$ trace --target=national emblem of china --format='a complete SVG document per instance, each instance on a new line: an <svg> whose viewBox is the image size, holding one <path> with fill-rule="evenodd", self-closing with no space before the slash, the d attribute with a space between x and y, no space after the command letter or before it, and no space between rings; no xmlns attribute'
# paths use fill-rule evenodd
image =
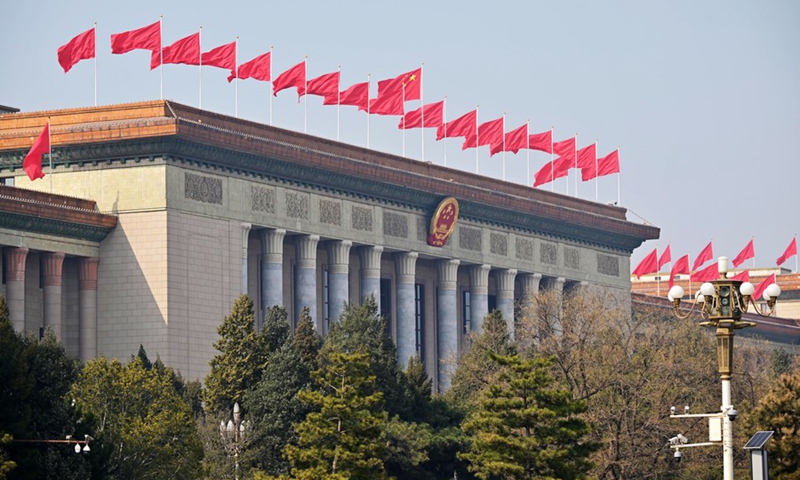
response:
<svg viewBox="0 0 800 480"><path fill-rule="evenodd" d="M427 240L428 245L436 247L443 247L446 243L453 231L457 222L459 211L459 205L456 199L452 197L448 197L441 201L431 219L430 229L430 233Z"/></svg>

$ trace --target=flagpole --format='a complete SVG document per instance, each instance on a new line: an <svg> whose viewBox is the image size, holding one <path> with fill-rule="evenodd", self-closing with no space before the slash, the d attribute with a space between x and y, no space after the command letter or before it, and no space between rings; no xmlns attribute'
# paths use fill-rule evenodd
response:
<svg viewBox="0 0 800 480"><path fill-rule="evenodd" d="M618 195L617 206L621 206L620 193L620 182L621 168L619 168L617 173L618 183L617 181L618 187ZM620 147L619 144L617 149L618 153L618 162L619 160L619 155Z"/></svg>
<svg viewBox="0 0 800 480"><path fill-rule="evenodd" d="M479 105L477 105L476 108L476 145L475 149L476 153L476 174L479 174L479 157L478 153L479 153L477 145L479 144L479 131L478 127L479 123Z"/></svg>
<svg viewBox="0 0 800 480"><path fill-rule="evenodd" d="M199 109L202 109L202 25L199 26L198 39L199 49L198 54L199 60L199 64L198 68L199 72Z"/></svg>
<svg viewBox="0 0 800 480"><path fill-rule="evenodd" d="M53 177L52 179L53 171L52 153L51 130L50 126L51 120L48 115L47 127L48 133L48 150L50 177L50 193L53 194Z"/></svg>
<svg viewBox="0 0 800 480"><path fill-rule="evenodd" d="M272 126L273 122L273 96L272 91L268 92L269 102L269 125ZM273 51L274 47L272 44L270 47L270 89L271 91L274 87L272 80L272 73Z"/></svg>
<svg viewBox="0 0 800 480"><path fill-rule="evenodd" d="M94 56L94 106L97 107L97 45L97 23L95 20L94 25L95 51Z"/></svg>
<svg viewBox="0 0 800 480"><path fill-rule="evenodd" d="M526 153L527 175L527 186L531 186L530 177L530 152L529 129L529 118L526 122Z"/></svg>
<svg viewBox="0 0 800 480"><path fill-rule="evenodd" d="M337 141L341 140L340 139L340 91L338 85L337 87ZM338 68L339 76L340 77L341 70L341 66L339 64Z"/></svg>
<svg viewBox="0 0 800 480"><path fill-rule="evenodd" d="M235 71L236 76L235 81L235 117L238 118L238 85L239 81L238 76L238 40L239 36L237 35L235 39L234 57Z"/></svg>
<svg viewBox="0 0 800 480"><path fill-rule="evenodd" d="M505 141L505 120L506 112L503 113L502 130L501 134L502 132L503 154L503 181L506 181L506 154L505 150L506 146Z"/></svg>
<svg viewBox="0 0 800 480"><path fill-rule="evenodd" d="M656 273L657 287L657 296L660 297L660 268L658 268L658 272ZM657 265L660 260L660 257L658 253L659 244L657 243L656 249L656 253Z"/></svg>
<svg viewBox="0 0 800 480"><path fill-rule="evenodd" d="M405 116L405 80L401 84L402 102L403 116L401 117L403 121L403 127L401 135L402 141L401 139L402 147L402 156L405 157L405 119L404 114Z"/></svg>
<svg viewBox="0 0 800 480"><path fill-rule="evenodd" d="M551 158L550 162L551 172L551 192L554 192L554 167L553 163L554 159L554 153L553 149L554 139L554 125L552 125L551 128L551 147L550 152Z"/></svg>
<svg viewBox="0 0 800 480"><path fill-rule="evenodd" d="M420 129L421 135L421 161L425 161L424 154L424 130L425 126L424 121L424 108L423 81L424 75L423 77L424 62L422 62L420 69L420 100L421 118L421 122L422 128Z"/></svg>
<svg viewBox="0 0 800 480"><path fill-rule="evenodd" d="M307 93L308 73L307 63L308 55L305 55L304 60L305 64L304 87L304 133L307 133L307 101L308 97Z"/></svg>
<svg viewBox="0 0 800 480"><path fill-rule="evenodd" d="M367 147L369 150L370 130L370 110L369 91L371 74L368 73L368 80L367 85L368 83L367 107Z"/></svg>
<svg viewBox="0 0 800 480"><path fill-rule="evenodd" d="M446 168L447 164L446 156L447 150L447 137L446 124L447 126L446 117L446 105L447 95L444 96L443 109L442 126L444 135L443 140L443 152L444 150L443 159L443 164Z"/></svg>
<svg viewBox="0 0 800 480"><path fill-rule="evenodd" d="M575 136L574 149L575 168L577 171L578 165L577 150L577 141L578 135L576 132ZM576 172L575 189L575 196L577 199L578 195L578 184L579 180Z"/></svg>
<svg viewBox="0 0 800 480"><path fill-rule="evenodd" d="M160 75L160 100L163 100L163 15L159 15L159 36L160 40L159 49L160 69L159 67Z"/></svg>
<svg viewBox="0 0 800 480"><path fill-rule="evenodd" d="M596 202L599 201L599 193L598 180L599 176L598 175L598 171L597 148L598 142L596 138L595 145L595 172L594 170L595 176L596 198Z"/></svg>

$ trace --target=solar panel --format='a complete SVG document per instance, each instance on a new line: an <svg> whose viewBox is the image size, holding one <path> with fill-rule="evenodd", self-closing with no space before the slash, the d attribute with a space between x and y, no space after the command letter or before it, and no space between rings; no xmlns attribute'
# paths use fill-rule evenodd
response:
<svg viewBox="0 0 800 480"><path fill-rule="evenodd" d="M764 446L772 435L773 435L774 431L759 431L751 437L747 443L743 448L746 450L759 450L764 448Z"/></svg>

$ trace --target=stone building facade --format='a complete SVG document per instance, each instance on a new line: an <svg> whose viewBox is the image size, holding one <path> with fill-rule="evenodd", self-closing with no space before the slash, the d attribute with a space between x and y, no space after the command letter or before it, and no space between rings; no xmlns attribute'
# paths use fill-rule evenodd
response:
<svg viewBox="0 0 800 480"><path fill-rule="evenodd" d="M0 174L20 189L50 191L49 178L31 183L19 167L35 137L50 117L54 167L52 182L53 193L95 201L97 210L118 223L97 244L97 353L127 359L141 345L192 380L206 376L219 324L240 292L254 298L259 319L270 305L284 305L294 322L303 305L309 307L318 331L324 334L348 302L359 303L372 294L389 320L401 363L419 353L438 390L448 389L454 356L467 347L468 332L481 330L481 320L491 309L498 308L513 330L514 304L543 289L569 289L581 284L605 287L629 298L629 254L645 240L658 237L658 228L627 222L625 209L591 202L162 101L123 105L0 115ZM461 209L453 233L442 248L427 244L432 214L443 198L456 198ZM66 249L53 245L27 247L45 259ZM41 324L39 313L28 314L30 297L25 296L26 329ZM73 333L70 329L64 343L75 353ZM14 245L0 239L8 258ZM40 260L37 269L47 271L47 261ZM61 296L62 309L72 301Z"/></svg>

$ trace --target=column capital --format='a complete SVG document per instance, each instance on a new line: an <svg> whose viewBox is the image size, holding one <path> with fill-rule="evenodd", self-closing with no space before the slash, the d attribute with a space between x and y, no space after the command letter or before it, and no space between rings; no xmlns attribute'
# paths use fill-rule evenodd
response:
<svg viewBox="0 0 800 480"><path fill-rule="evenodd" d="M98 257L79 257L78 262L79 290L97 290L98 271L99 259Z"/></svg>
<svg viewBox="0 0 800 480"><path fill-rule="evenodd" d="M402 252L394 254L394 256L396 267L397 283L414 283L415 279L415 272L416 262L419 256L418 252Z"/></svg>
<svg viewBox="0 0 800 480"><path fill-rule="evenodd" d="M498 294L501 294L501 292L512 292L513 297L514 286L514 282L517 274L517 269L508 269L504 270L497 270L497 278L498 284L497 286Z"/></svg>
<svg viewBox="0 0 800 480"><path fill-rule="evenodd" d="M449 290L456 290L457 275L457 271L461 261L457 259L444 259L437 262L438 266L439 284L440 289Z"/></svg>
<svg viewBox="0 0 800 480"><path fill-rule="evenodd" d="M247 258L248 254L249 233L252 227L252 223L243 222L241 223L242 233L242 254L243 258Z"/></svg>
<svg viewBox="0 0 800 480"><path fill-rule="evenodd" d="M62 286L62 273L63 261L65 257L65 253L61 252L48 252L42 254L40 258L42 271L43 286Z"/></svg>
<svg viewBox="0 0 800 480"><path fill-rule="evenodd" d="M358 249L361 262L361 266L362 270L375 270L380 271L381 263L381 257L384 250L384 246L366 246Z"/></svg>
<svg viewBox="0 0 800 480"><path fill-rule="evenodd" d="M473 265L468 267L468 271L470 280L471 293L475 294L488 294L488 285L489 273L492 267L486 263L481 265Z"/></svg>
<svg viewBox="0 0 800 480"><path fill-rule="evenodd" d="M282 263L283 259L283 246L286 233L286 229L260 229L259 233L262 243L262 255L265 261L269 263Z"/></svg>
<svg viewBox="0 0 800 480"><path fill-rule="evenodd" d="M352 241L348 240L338 240L327 242L328 256L329 265L331 273L349 273L350 250L352 246Z"/></svg>
<svg viewBox="0 0 800 480"><path fill-rule="evenodd" d="M16 281L21 282L25 280L25 268L26 260L29 249L25 247L8 247L4 249L4 253L6 261L6 281Z"/></svg>
<svg viewBox="0 0 800 480"><path fill-rule="evenodd" d="M521 284L522 288L523 296L527 296L536 295L538 292L542 277L541 273L534 273L532 274L524 274L520 275Z"/></svg>
<svg viewBox="0 0 800 480"><path fill-rule="evenodd" d="M297 263L300 268L316 268L317 250L317 246L320 239L319 235L299 235L294 237L295 242Z"/></svg>

